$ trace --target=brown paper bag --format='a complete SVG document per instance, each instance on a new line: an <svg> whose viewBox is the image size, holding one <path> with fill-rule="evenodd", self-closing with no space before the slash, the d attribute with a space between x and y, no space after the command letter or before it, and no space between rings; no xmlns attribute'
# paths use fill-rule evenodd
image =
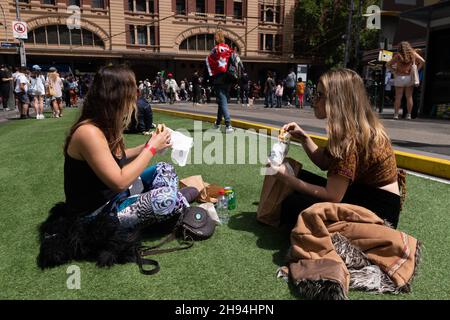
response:
<svg viewBox="0 0 450 320"><path fill-rule="evenodd" d="M281 211L281 206L282 202L288 195L294 191L294 190L280 180L270 175L266 175L264 180L257 212L257 220L263 223L273 226L279 226ZM285 161L289 162L293 169L296 177L303 166L300 163L291 158L286 158Z"/></svg>
<svg viewBox="0 0 450 320"><path fill-rule="evenodd" d="M191 176L180 180L180 188L187 187L194 187L198 190L200 194L196 200L199 202L213 202L213 203L217 202L217 198L219 190L224 188L215 184L211 184L204 182L201 175L196 176Z"/></svg>

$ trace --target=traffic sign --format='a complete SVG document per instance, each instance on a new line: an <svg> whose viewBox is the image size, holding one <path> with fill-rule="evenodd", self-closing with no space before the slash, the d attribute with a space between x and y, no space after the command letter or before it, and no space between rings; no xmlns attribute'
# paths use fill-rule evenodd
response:
<svg viewBox="0 0 450 320"><path fill-rule="evenodd" d="M22 21L13 21L12 24L13 33L13 37L17 39L28 39L27 34L27 23Z"/></svg>
<svg viewBox="0 0 450 320"><path fill-rule="evenodd" d="M1 42L0 47L3 48L15 48L19 47L19 43L9 42Z"/></svg>

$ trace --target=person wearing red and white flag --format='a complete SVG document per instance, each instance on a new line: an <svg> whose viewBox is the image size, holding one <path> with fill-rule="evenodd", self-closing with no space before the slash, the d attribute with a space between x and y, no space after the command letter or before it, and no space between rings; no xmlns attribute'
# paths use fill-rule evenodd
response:
<svg viewBox="0 0 450 320"><path fill-rule="evenodd" d="M219 30L214 36L216 45L212 48L211 52L206 59L206 65L209 77L211 77L215 92L218 105L218 109L217 116L214 128L219 129L223 117L225 120L225 133L232 133L234 130L231 125L231 120L227 104L227 97L231 84L227 76L228 63L233 50L225 42L225 38L223 32Z"/></svg>

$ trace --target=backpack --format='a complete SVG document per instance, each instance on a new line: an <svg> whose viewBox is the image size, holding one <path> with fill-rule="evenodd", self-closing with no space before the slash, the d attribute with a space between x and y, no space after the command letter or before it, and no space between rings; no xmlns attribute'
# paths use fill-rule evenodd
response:
<svg viewBox="0 0 450 320"><path fill-rule="evenodd" d="M181 215L172 232L159 243L153 246L139 246L136 250L137 263L141 272L146 275L150 275L158 273L160 269L159 263L156 260L144 258L147 256L177 251L187 249L193 246L195 240L203 240L211 237L215 230L215 222L210 217L207 211L200 207L188 207ZM165 249L161 249L161 246L172 241L178 237L180 246ZM154 269L144 269L144 265L152 265Z"/></svg>
<svg viewBox="0 0 450 320"><path fill-rule="evenodd" d="M244 67L242 62L238 54L233 51L230 56L228 63L227 70L227 76L231 83L236 83L240 80L243 75L244 71Z"/></svg>

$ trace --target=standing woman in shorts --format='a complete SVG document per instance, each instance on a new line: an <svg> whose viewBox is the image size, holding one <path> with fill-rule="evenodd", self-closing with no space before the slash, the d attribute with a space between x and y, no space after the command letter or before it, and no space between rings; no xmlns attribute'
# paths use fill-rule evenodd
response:
<svg viewBox="0 0 450 320"><path fill-rule="evenodd" d="M411 72L412 66L415 62L419 71L423 67L425 60L418 54L415 51L408 42L404 41L399 44L399 51L396 53L391 61L386 64L387 68L393 72L395 76L394 83L395 88L394 119L398 119L398 115L403 95L405 94L407 102L407 112L406 119L411 119L411 114L413 106L413 95L414 83L412 83Z"/></svg>
<svg viewBox="0 0 450 320"><path fill-rule="evenodd" d="M62 104L62 93L63 83L57 72L57 68L51 67L47 76L47 82L46 84L49 90L49 94L53 111L53 117L57 118L62 117L62 113L63 109Z"/></svg>

